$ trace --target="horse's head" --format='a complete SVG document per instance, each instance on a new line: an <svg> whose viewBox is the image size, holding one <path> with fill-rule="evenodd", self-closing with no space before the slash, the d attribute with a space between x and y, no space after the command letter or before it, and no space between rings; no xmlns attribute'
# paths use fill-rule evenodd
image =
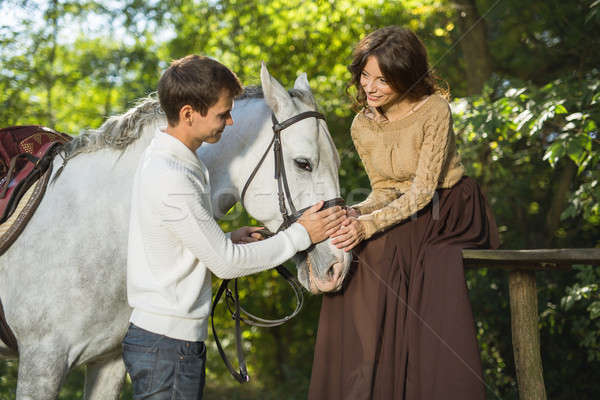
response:
<svg viewBox="0 0 600 400"><path fill-rule="evenodd" d="M281 131L281 144L285 171L293 204L298 211L321 200L327 200L338 197L340 193L338 177L339 157L325 122L320 119L310 117L298 121ZM317 106L305 74L300 75L296 80L293 91L286 91L279 82L270 75L264 64L261 70L261 80L264 99L270 110L263 109L265 122L257 139L262 146L252 159L262 156L273 136L271 117L271 111L278 121L282 122L303 112L316 110ZM299 281L309 290L314 293L335 291L339 289L348 271L351 260L351 254L338 249L327 240L312 247L306 252L295 257ZM244 204L248 212L263 223L269 230L276 231L283 221L280 211L277 182L274 178L274 160L273 151L268 151L264 162L257 171L253 181L248 187L244 197ZM244 171L243 175L247 176L252 172L253 164L248 171ZM286 207L290 209L289 202L285 201Z"/></svg>

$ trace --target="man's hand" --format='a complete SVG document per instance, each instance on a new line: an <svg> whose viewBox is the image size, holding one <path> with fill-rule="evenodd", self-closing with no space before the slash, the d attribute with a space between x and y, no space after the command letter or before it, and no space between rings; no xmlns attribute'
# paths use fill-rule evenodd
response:
<svg viewBox="0 0 600 400"><path fill-rule="evenodd" d="M349 217L344 220L341 227L332 235L332 244L339 248L343 248L347 253L364 239L365 235L364 227L362 225L356 218Z"/></svg>
<svg viewBox="0 0 600 400"><path fill-rule="evenodd" d="M258 241L263 240L263 236L258 232L265 228L261 227L253 227L245 226L231 232L231 239L233 243L238 244L250 243Z"/></svg>
<svg viewBox="0 0 600 400"><path fill-rule="evenodd" d="M310 237L312 243L317 243L326 239L335 232L336 232L340 224L344 221L346 213L342 207L338 206L331 207L321 211L319 211L324 203L323 201L320 201L314 205L302 214L298 221L307 231Z"/></svg>

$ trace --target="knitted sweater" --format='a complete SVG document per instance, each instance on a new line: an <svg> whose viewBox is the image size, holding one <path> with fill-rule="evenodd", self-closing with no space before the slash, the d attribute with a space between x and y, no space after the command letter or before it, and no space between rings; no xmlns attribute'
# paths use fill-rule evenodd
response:
<svg viewBox="0 0 600 400"><path fill-rule="evenodd" d="M351 128L352 139L370 180L372 191L366 200L354 206L362 215L358 218L365 230L366 239L402 221L423 208L432 201L436 188L451 188L463 175L464 171L459 154L457 153L450 109L446 100L438 94L430 95L415 112L401 119L392 121L383 120L380 114L369 109L365 109L356 115Z"/></svg>
<svg viewBox="0 0 600 400"><path fill-rule="evenodd" d="M130 321L144 329L178 339L192 341L200 341L206 338L211 299L211 272L224 280L251 274L274 267L309 247L311 243L307 232L302 225L296 223L273 237L262 241L248 244L233 244L215 221L212 212L208 170L192 151L175 137L159 131L141 158L134 180L132 196L128 250L127 281L128 302L133 309Z"/></svg>

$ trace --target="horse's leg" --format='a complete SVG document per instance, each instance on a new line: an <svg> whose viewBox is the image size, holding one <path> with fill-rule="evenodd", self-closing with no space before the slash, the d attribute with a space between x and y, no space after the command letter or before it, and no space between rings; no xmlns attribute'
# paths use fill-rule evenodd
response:
<svg viewBox="0 0 600 400"><path fill-rule="evenodd" d="M92 363L88 363L86 367L85 384L85 400L103 400L118 399L125 380L126 372L121 352L116 355L117 356Z"/></svg>
<svg viewBox="0 0 600 400"><path fill-rule="evenodd" d="M52 400L57 398L62 384L68 372L67 354L62 352L58 348L35 346L20 346L19 347L20 354L19 358L18 377L16 396L16 400Z"/></svg>

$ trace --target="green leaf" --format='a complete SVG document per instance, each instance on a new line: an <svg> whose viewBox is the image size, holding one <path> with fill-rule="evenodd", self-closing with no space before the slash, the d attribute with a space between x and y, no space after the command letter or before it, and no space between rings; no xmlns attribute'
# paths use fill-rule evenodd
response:
<svg viewBox="0 0 600 400"><path fill-rule="evenodd" d="M564 114L568 112L566 108L561 104L558 104L555 109L555 113L558 114Z"/></svg>
<svg viewBox="0 0 600 400"><path fill-rule="evenodd" d="M600 317L600 301L595 301L588 306L587 310L589 311L590 315L590 319L592 319L592 320L597 318Z"/></svg>
<svg viewBox="0 0 600 400"><path fill-rule="evenodd" d="M566 154L565 148L561 142L554 142L548 148L543 157L543 160L547 160L550 164L553 169L559 160Z"/></svg>

